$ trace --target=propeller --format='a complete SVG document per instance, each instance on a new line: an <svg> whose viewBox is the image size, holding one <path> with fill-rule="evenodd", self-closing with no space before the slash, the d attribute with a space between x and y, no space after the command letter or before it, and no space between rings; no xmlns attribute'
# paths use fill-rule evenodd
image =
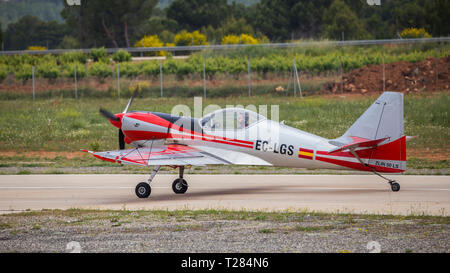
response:
<svg viewBox="0 0 450 273"><path fill-rule="evenodd" d="M99 112L105 117L111 120L118 122L120 121L120 118L116 116L112 113L103 108L100 108Z"/></svg>
<svg viewBox="0 0 450 273"><path fill-rule="evenodd" d="M125 137L123 133L122 129L119 129L118 137L119 139L119 149L121 150L125 149L125 141L124 139Z"/></svg>
<svg viewBox="0 0 450 273"><path fill-rule="evenodd" d="M127 105L123 112L125 115L128 111L128 110L132 103L134 99L134 98L137 94L137 90L135 90L131 96Z"/></svg>
<svg viewBox="0 0 450 273"><path fill-rule="evenodd" d="M107 118L111 121L116 122L120 122L121 118L115 115L107 110L103 108L99 109L100 114ZM119 149L121 150L125 149L125 136L121 128L119 128L118 135L119 145ZM132 95L129 100L127 105L124 110L122 114L126 114L134 99L134 98L137 94L137 89ZM119 127L119 126L112 123L117 127Z"/></svg>

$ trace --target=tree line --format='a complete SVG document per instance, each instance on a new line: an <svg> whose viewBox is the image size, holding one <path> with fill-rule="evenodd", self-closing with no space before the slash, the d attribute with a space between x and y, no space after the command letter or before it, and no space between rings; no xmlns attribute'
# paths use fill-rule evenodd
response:
<svg viewBox="0 0 450 273"><path fill-rule="evenodd" d="M409 28L422 28L434 37L450 35L450 25L447 21L450 16L450 0L382 0L380 6L369 6L366 0L268 0L252 1L252 5L244 5L245 1L209 0L174 0L162 8L158 0L81 0L81 6L69 6L65 0L61 0L63 7L61 13L63 22L41 20L36 17L26 15L16 22L8 24L4 33L0 34L5 50L15 50L26 49L30 46L43 46L50 48L130 47L145 36L156 34L163 43L173 43L175 35L183 30L191 32L198 31L205 35L210 44L217 44L227 35L248 34L265 41L283 42L301 39L324 39L341 40L398 38L403 30Z"/></svg>

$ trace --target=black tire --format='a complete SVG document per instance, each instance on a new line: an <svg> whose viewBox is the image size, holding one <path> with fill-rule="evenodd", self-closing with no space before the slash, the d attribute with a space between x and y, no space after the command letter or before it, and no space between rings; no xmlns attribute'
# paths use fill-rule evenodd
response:
<svg viewBox="0 0 450 273"><path fill-rule="evenodd" d="M187 191L188 187L187 181L181 178L179 178L175 180L172 185L172 190L173 188L174 193L179 194L183 194Z"/></svg>
<svg viewBox="0 0 450 273"><path fill-rule="evenodd" d="M150 196L151 192L151 188L149 184L145 182L142 182L138 184L135 189L135 194L136 192L137 197L142 198L147 198Z"/></svg>
<svg viewBox="0 0 450 273"><path fill-rule="evenodd" d="M396 182L392 182L391 185L391 190L394 192L398 192L400 189L400 184Z"/></svg>

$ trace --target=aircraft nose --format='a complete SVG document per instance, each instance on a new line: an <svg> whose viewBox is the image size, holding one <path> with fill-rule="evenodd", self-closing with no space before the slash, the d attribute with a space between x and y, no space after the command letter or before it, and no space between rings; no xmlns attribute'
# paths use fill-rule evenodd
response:
<svg viewBox="0 0 450 273"><path fill-rule="evenodd" d="M121 113L113 115L119 119L109 119L109 122L114 126L120 129L121 129L122 125L122 119L124 115L125 114Z"/></svg>

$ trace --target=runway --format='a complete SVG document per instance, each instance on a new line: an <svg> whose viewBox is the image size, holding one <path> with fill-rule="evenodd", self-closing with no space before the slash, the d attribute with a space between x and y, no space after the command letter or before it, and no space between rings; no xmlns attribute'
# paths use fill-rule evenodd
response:
<svg viewBox="0 0 450 273"><path fill-rule="evenodd" d="M157 175L152 184L152 193L149 199L138 199L133 191L137 183L147 180L148 176L144 175L1 175L0 180L0 213L25 210L82 208L89 209L216 209L278 211L287 210L294 211L339 212L346 213L443 215L448 216L450 209L450 176L393 176L401 185L401 192L392 192L389 185L382 179L374 175L185 175L190 187L185 195L174 195L171 186L177 175Z"/></svg>

